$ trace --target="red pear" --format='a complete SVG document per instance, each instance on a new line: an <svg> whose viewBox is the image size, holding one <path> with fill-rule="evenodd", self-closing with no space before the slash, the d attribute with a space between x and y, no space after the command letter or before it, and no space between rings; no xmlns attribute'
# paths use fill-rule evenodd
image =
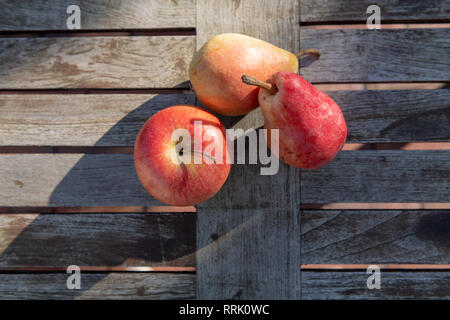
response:
<svg viewBox="0 0 450 320"><path fill-rule="evenodd" d="M279 72L272 75L268 82L263 82L248 76L243 76L243 81L248 84L256 85L261 87L258 97L264 116L266 129L279 129L279 158L290 165L304 169L317 169L332 161L343 146L346 140L347 128L341 109L329 96L315 87L296 73L284 72Z"/></svg>

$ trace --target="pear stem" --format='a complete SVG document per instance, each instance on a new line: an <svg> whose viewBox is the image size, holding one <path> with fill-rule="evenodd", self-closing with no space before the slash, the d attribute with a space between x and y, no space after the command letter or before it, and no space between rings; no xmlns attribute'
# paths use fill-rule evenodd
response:
<svg viewBox="0 0 450 320"><path fill-rule="evenodd" d="M275 87L271 84L257 79L251 76L245 75L244 74L241 78L243 83L247 84L248 85L258 86L259 87L265 89L274 94L276 94L277 91Z"/></svg>
<svg viewBox="0 0 450 320"><path fill-rule="evenodd" d="M306 55L313 55L317 57L318 59L321 55L321 51L317 49L309 48L304 50L303 50L297 53L296 56L298 58L300 58Z"/></svg>

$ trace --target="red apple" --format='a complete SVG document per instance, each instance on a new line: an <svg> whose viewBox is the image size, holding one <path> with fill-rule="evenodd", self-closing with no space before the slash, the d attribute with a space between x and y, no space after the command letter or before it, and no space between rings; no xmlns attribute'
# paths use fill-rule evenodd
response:
<svg viewBox="0 0 450 320"><path fill-rule="evenodd" d="M179 105L164 109L151 117L143 126L137 136L134 149L134 160L137 174L144 188L155 198L169 205L184 206L195 205L208 199L218 192L227 179L230 169L230 165L227 161L226 135L224 126L217 117L198 107L186 105ZM173 134L182 129L191 136L191 141L184 138L176 140ZM211 151L213 144L218 147Z"/></svg>

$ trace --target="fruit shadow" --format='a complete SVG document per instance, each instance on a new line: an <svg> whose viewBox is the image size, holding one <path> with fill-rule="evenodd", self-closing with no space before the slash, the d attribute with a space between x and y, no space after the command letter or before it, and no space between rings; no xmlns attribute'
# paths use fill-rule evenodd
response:
<svg viewBox="0 0 450 320"><path fill-rule="evenodd" d="M132 213L133 209L129 209L120 214L120 207L117 213L101 213L101 207L122 206L140 207L137 211L146 211L153 206L166 206L150 196L140 184L134 166L132 150L137 133L147 119L160 110L169 106L179 104L195 105L196 101L195 95L184 90L172 90L172 92L156 94L129 94L142 97L140 104L111 127L95 144L96 148L86 148L86 153L77 150L78 154L58 154L54 156L69 157L74 164L54 189L48 200L48 206L57 208L66 207L76 207L75 213L63 213L51 212L14 218L11 223L18 226L11 236L12 240L0 255L0 267L5 268L17 267L22 268L51 268L58 267L63 272L69 265L105 267L148 266L195 266L195 213ZM108 272L96 273L83 282L82 272L82 290L70 290L66 288L67 275L59 282L51 285L66 298L76 298L108 276ZM83 212L83 207L96 206L99 213ZM113 153L105 153L104 147L113 147ZM141 292L134 295L146 298ZM186 87L184 83L173 88Z"/></svg>
<svg viewBox="0 0 450 320"><path fill-rule="evenodd" d="M227 209L248 209L248 203L258 203L259 208L271 208L270 197L265 198L260 194L277 188L286 182L282 178L259 176L260 164L250 165L234 165L223 189L214 197L201 206L197 216L193 214L113 213L89 213L78 210L79 213L44 213L13 218L12 224L18 226L11 236L12 240L0 254L0 268L59 268L63 274L58 283L47 284L50 291L62 292L64 298L82 297L84 292L108 278L108 272L89 273L89 281L82 282L81 290L70 290L65 287L68 275L63 272L70 264L85 267L106 267L149 266L196 266L196 252L199 243L196 239L196 221L199 215L206 218L214 208L221 209L219 220L227 218ZM75 154L59 154L54 156L73 156L73 164L64 177L55 187L48 201L48 207L97 207L124 206L142 207L145 211L148 207L164 205L150 196L142 187L136 175L131 148L138 132L147 119L160 110L169 106L179 104L200 105L193 93L182 93L178 92L151 95L114 125L95 143L96 147L120 147L118 153L103 153L104 149L88 148ZM221 229L220 234L211 233L211 243L224 238L241 225L250 228L251 222L263 218L258 211L248 210L248 215L233 220ZM254 113L239 117L219 117L227 128L238 127L255 128ZM209 207L205 215L201 210L203 205ZM136 292L136 297L151 298ZM267 183L267 191L259 189ZM30 290L40 290L29 286ZM238 140L247 138L243 135ZM42 273L51 275L50 271ZM24 283L25 288L31 284Z"/></svg>
<svg viewBox="0 0 450 320"><path fill-rule="evenodd" d="M95 147L125 147L125 150L119 148L117 153L98 153L106 151L100 148L86 148L87 153L73 154L59 154L54 156L74 157L73 164L64 177L55 187L48 201L48 206L57 208L66 207L78 207L77 213L48 213L34 214L12 220L12 224L17 224L16 233L11 235L12 240L0 255L0 268L59 268L60 272L57 283L47 284L52 291L63 292L62 296L66 298L82 297L84 292L108 278L108 272L88 272L87 280L83 282L80 290L70 290L65 287L68 275L63 272L69 265L77 265L83 267L99 267L105 270L109 267L146 266L196 266L196 215L189 213L166 213L162 214L144 213L119 213L84 212L79 207L100 207L123 206L142 207L143 211L152 206L164 205L150 196L141 185L135 171L131 148L138 132L147 119L160 110L169 106L179 104L199 105L193 93L177 93L153 94L117 122L95 143ZM239 170L233 170L228 182L234 180L233 175L246 176L249 182L254 178L251 170L243 170L244 165L239 165ZM246 118L244 117L219 117L230 128ZM229 230L224 230L226 233L239 224L228 224ZM212 198L209 203L212 207L218 202ZM237 205L245 206L245 202L236 200ZM53 275L50 271L42 273L48 275Z"/></svg>

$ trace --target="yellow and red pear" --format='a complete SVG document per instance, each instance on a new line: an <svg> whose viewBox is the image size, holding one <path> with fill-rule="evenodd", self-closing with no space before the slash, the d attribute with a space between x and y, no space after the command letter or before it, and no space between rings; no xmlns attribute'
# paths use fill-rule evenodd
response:
<svg viewBox="0 0 450 320"><path fill-rule="evenodd" d="M275 46L267 42L241 34L227 33L215 36L205 43L201 49L195 54L190 64L189 71L190 81L197 96L204 106L213 111L223 115L242 115L259 106L258 99L258 89L241 83L242 74L249 74L260 79L267 79L273 74L279 71L298 72L298 59L295 54Z"/></svg>

